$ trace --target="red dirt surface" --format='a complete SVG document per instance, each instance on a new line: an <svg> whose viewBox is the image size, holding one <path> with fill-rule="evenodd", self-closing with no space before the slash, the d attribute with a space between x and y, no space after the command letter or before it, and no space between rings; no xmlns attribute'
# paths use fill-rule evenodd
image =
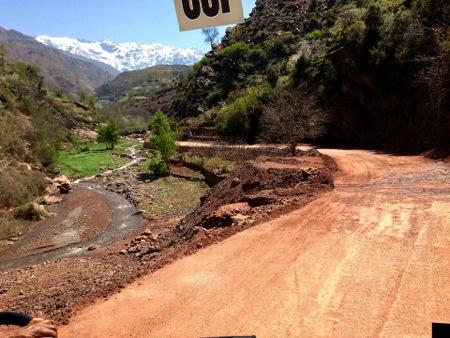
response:
<svg viewBox="0 0 450 338"><path fill-rule="evenodd" d="M330 162L316 154L312 156L301 156L297 158L264 158L260 161L239 170L220 185L211 190L204 199L206 207L196 207L190 214L185 216L181 227L178 219L156 219L131 233L127 239L105 247L100 246L85 255L67 257L63 259L51 258L44 262L26 267L5 270L0 272L0 311L7 310L22 312L51 319L60 324L67 324L70 316L98 299L110 296L143 275L153 272L174 261L231 236L252 226L286 213L310 202L323 192L331 190ZM57 216L47 221L36 224L31 232L26 234L22 240L25 248L27 241L32 246L40 237L44 238L60 230L64 233L68 230L64 225L70 224L72 230L77 230L85 213L105 226L108 219L101 215L111 215L108 206L100 195L89 189L80 189L69 195L66 201L56 208ZM222 217L229 213L233 220L232 224L222 227L203 228L194 220L206 217L217 210ZM255 207L247 203L224 205L247 197L248 192L252 195L262 193L272 195L271 203ZM78 218L73 218L73 211L81 208L81 212L77 212ZM113 218L118 216L119 211L113 208ZM229 195L226 201L221 194L227 191ZM88 203L97 199L96 203ZM190 196L186 198L198 199Z"/></svg>
<svg viewBox="0 0 450 338"><path fill-rule="evenodd" d="M431 321L450 322L450 170L448 164L417 157L399 157L365 151L328 150L324 152L335 159L341 171L336 181L336 191L329 192L302 208L271 221L254 227L165 267L125 288L121 293L88 307L73 317L70 324L60 330L60 337L188 337L253 334L264 337L431 337Z"/></svg>

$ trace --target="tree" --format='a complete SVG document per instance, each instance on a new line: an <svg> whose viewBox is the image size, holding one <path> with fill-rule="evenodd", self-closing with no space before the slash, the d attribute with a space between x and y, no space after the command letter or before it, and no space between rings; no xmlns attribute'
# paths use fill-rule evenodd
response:
<svg viewBox="0 0 450 338"><path fill-rule="evenodd" d="M110 118L107 123L106 125L102 125L99 130L98 132L98 136L97 141L101 143L105 143L107 147L107 149L114 149L115 145L118 143L119 139L119 129L117 123L117 122L114 118Z"/></svg>
<svg viewBox="0 0 450 338"><path fill-rule="evenodd" d="M261 118L261 126L263 131L260 137L261 141L269 143L286 143L290 154L295 155L297 146L299 142L306 138L312 138L320 136L323 130L325 121L325 114L318 109L313 99L309 96L305 94L285 91L281 94L276 102L268 107L264 112Z"/></svg>
<svg viewBox="0 0 450 338"><path fill-rule="evenodd" d="M212 49L213 49L215 43L216 43L219 36L219 30L216 28L218 27L209 27L211 28L206 28L202 29L202 32L205 37L205 38L204 42L210 44Z"/></svg>
<svg viewBox="0 0 450 338"><path fill-rule="evenodd" d="M160 111L158 111L151 120L150 123L151 134L150 141L153 146L161 155L161 158L167 165L168 159L176 153L176 134L172 131L168 117Z"/></svg>

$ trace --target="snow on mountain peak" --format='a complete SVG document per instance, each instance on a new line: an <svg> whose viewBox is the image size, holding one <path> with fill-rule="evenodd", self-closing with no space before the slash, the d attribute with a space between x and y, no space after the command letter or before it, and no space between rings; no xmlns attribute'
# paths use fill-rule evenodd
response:
<svg viewBox="0 0 450 338"><path fill-rule="evenodd" d="M53 37L41 35L34 38L39 42L51 47L70 53L107 64L120 71L127 71L147 68L156 65L191 65L197 62L203 57L203 53L193 48L185 49L167 46L156 43L136 43L132 42L118 43L110 40L98 41L90 41L61 37Z"/></svg>

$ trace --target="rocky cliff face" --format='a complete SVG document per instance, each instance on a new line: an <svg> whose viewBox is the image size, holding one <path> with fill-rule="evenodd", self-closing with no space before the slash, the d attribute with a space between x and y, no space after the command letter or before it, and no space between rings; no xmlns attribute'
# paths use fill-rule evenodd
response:
<svg viewBox="0 0 450 338"><path fill-rule="evenodd" d="M254 44L263 42L278 35L283 32L290 32L294 34L300 34L306 30L310 29L314 29L315 23L314 17L329 8L329 1L323 0L286 0L282 1L274 0L257 0L249 19L244 23L234 28L229 30L223 40L223 44L227 45L236 40L243 41Z"/></svg>

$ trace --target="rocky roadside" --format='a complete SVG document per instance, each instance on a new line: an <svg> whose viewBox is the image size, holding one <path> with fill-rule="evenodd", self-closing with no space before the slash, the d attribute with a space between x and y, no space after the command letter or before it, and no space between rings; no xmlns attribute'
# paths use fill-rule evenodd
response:
<svg viewBox="0 0 450 338"><path fill-rule="evenodd" d="M332 175L336 169L334 163L330 159L317 154L311 154L298 158L272 158L261 157L256 160L247 163L233 174L208 191L206 195L201 199L201 205L187 215L174 227L166 233L156 235L149 230L145 231L125 245L124 249L119 252L123 255L128 255L139 261L144 265L151 265L151 261L165 255L164 250L173 247L191 252L223 239L257 224L271 219L298 208L314 199L321 193L333 189L334 185Z"/></svg>
<svg viewBox="0 0 450 338"><path fill-rule="evenodd" d="M0 273L0 310L9 309L40 315L54 319L60 324L66 323L74 312L98 299L107 297L117 292L127 284L184 256L192 254L202 248L218 242L250 227L305 205L321 194L333 188L332 176L334 168L330 161L318 153L294 158L260 158L250 162L213 188L202 199L201 204L178 222L174 223L164 233L156 232L151 228L144 230L147 226L129 238L104 248L95 248L84 256L68 258L36 265L28 268L11 270ZM99 178L105 183L122 194L133 193L133 184L129 182L135 178L140 167L134 166L121 173L124 185L116 185L114 176Z"/></svg>

